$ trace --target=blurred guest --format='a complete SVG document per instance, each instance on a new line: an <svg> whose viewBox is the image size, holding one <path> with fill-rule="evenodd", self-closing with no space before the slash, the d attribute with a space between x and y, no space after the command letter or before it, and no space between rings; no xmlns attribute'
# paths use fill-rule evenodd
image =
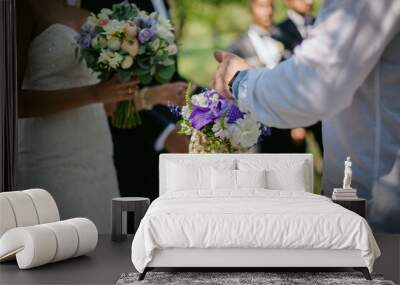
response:
<svg viewBox="0 0 400 285"><path fill-rule="evenodd" d="M257 67L265 67L272 68L280 62L282 58L284 49L283 45L272 37L275 28L272 23L273 9L273 0L251 0L250 9L253 20L253 24L249 27L248 31L239 37L228 49L231 52L245 59L250 64Z"/></svg>
<svg viewBox="0 0 400 285"><path fill-rule="evenodd" d="M250 0L250 7L253 23L246 32L237 39L227 50L243 58L251 65L257 67L261 67L274 68L284 57L284 47L282 43L275 39L275 34L278 32L276 26L273 25L273 0ZM301 153L305 152L305 130L301 128L290 130L272 128L272 135L259 144L260 152L271 153Z"/></svg>
<svg viewBox="0 0 400 285"><path fill-rule="evenodd" d="M274 35L275 38L284 44L285 48L284 58L286 59L292 55L294 50L303 40L307 38L311 29L315 19L311 14L313 7L313 0L285 0L285 3L288 9L287 14L287 19L277 25ZM322 135L322 130L321 123L319 122L305 129L312 132L321 152L323 152ZM300 128L292 130L292 138L296 133L305 134L305 130Z"/></svg>
<svg viewBox="0 0 400 285"><path fill-rule="evenodd" d="M290 56L293 52L295 47L299 45L303 40L307 38L314 22L315 18L311 14L313 7L313 0L285 0L285 3L288 9L287 14L287 19L277 25L277 29L275 31L274 37L285 45L285 57Z"/></svg>

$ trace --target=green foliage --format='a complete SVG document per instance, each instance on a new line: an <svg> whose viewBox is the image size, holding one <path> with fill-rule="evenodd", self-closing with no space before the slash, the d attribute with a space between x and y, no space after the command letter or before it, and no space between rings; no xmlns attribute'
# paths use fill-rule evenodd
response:
<svg viewBox="0 0 400 285"><path fill-rule="evenodd" d="M157 70L155 74L155 77L157 81L161 83L165 83L169 82L171 78L175 72L175 65L163 66L165 65L157 65Z"/></svg>
<svg viewBox="0 0 400 285"><path fill-rule="evenodd" d="M188 109L188 112L191 113L192 111L192 104L190 96L192 95L190 95L192 88L192 82L189 82L187 88L185 92L185 102Z"/></svg>
<svg viewBox="0 0 400 285"><path fill-rule="evenodd" d="M114 4L112 7L113 14L109 17L112 19L116 19L120 20L122 19L126 20L131 19L136 16L137 16L139 12L137 8L132 6L128 1L117 4Z"/></svg>
<svg viewBox="0 0 400 285"><path fill-rule="evenodd" d="M233 148L229 140L227 139L223 139L216 136L212 130L212 126L208 125L209 126L205 126L202 132L206 135L208 143L206 150L210 153L216 152L217 153L232 153L234 149Z"/></svg>
<svg viewBox="0 0 400 285"><path fill-rule="evenodd" d="M118 69L116 75L119 81L121 82L125 82L129 81L132 77L133 75L133 71L129 70L126 70Z"/></svg>
<svg viewBox="0 0 400 285"><path fill-rule="evenodd" d="M179 128L178 134L180 134L190 136L192 133L192 128L191 124L188 120L184 119L183 119L178 122Z"/></svg>

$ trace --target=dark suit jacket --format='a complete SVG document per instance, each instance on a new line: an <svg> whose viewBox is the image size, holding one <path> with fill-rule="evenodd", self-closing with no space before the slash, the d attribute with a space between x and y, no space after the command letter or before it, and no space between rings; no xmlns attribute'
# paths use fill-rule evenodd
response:
<svg viewBox="0 0 400 285"><path fill-rule="evenodd" d="M290 51L290 53L293 53L294 48L302 42L303 40L302 36L298 30L296 26L291 19L287 19L278 25L274 35L274 38L278 40L284 44L286 50Z"/></svg>

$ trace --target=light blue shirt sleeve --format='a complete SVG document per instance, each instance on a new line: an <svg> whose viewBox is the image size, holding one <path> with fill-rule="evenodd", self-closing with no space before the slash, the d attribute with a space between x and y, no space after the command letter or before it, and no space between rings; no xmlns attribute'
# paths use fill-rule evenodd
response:
<svg viewBox="0 0 400 285"><path fill-rule="evenodd" d="M233 96L237 99L239 98L239 88L242 81L247 75L247 70L242 70L244 71L240 71L238 75L236 77L233 83L232 88L232 92Z"/></svg>

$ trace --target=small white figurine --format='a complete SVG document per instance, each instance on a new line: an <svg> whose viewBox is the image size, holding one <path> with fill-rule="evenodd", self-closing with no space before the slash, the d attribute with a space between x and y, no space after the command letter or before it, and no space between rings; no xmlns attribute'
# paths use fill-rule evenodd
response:
<svg viewBox="0 0 400 285"><path fill-rule="evenodd" d="M351 186L352 172L352 168L351 170L352 163L349 156L347 158L344 164L345 166L344 174L343 185L343 189L352 189Z"/></svg>

